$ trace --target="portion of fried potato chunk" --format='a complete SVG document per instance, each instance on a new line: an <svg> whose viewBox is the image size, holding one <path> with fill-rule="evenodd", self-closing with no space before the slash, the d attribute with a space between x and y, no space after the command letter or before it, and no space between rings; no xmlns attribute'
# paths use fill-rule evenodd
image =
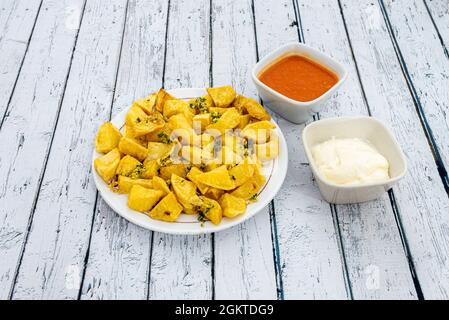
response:
<svg viewBox="0 0 449 320"><path fill-rule="evenodd" d="M133 185L129 193L128 200L128 205L130 208L140 212L146 212L152 209L161 198L162 198L164 194L161 190L148 189L139 185Z"/></svg>
<svg viewBox="0 0 449 320"><path fill-rule="evenodd" d="M128 155L125 155L120 161L118 168L117 166L116 174L119 175L126 176L130 176L133 172L138 166L142 166L142 163L133 157Z"/></svg>
<svg viewBox="0 0 449 320"><path fill-rule="evenodd" d="M220 86L222 87L208 88L207 91L210 96L211 96L215 106L218 107L228 107L234 100L236 96L236 92L234 90L231 86Z"/></svg>
<svg viewBox="0 0 449 320"><path fill-rule="evenodd" d="M196 178L199 182L209 186L224 190L231 190L235 188L235 185L228 172L226 165L223 165L206 173L199 174Z"/></svg>
<svg viewBox="0 0 449 320"><path fill-rule="evenodd" d="M269 121L265 120L247 124L242 131L242 136L243 136L256 142L257 143L264 143L268 141L270 137L271 131L272 128L273 130L276 126L272 123Z"/></svg>
<svg viewBox="0 0 449 320"><path fill-rule="evenodd" d="M166 181L158 176L154 176L152 180L153 188L164 192L164 196L171 192L168 186Z"/></svg>
<svg viewBox="0 0 449 320"><path fill-rule="evenodd" d="M192 167L190 171L188 172L187 177L187 178L195 184L202 194L205 194L208 190L209 188L210 187L205 184L198 181L197 177L203 173L200 169L196 167Z"/></svg>
<svg viewBox="0 0 449 320"><path fill-rule="evenodd" d="M182 205L177 201L176 197L173 192L171 192L163 198L154 208L150 211L149 216L154 219L170 222L174 221L178 218L181 213L183 209Z"/></svg>
<svg viewBox="0 0 449 320"><path fill-rule="evenodd" d="M100 126L97 134L95 142L96 147L96 151L100 153L107 153L117 147L122 136L119 130L110 122L107 122Z"/></svg>
<svg viewBox="0 0 449 320"><path fill-rule="evenodd" d="M244 161L233 167L229 170L229 173L234 181L234 183L235 187L239 187L247 181L253 176L254 172L254 165L249 163L248 159L245 159Z"/></svg>
<svg viewBox="0 0 449 320"><path fill-rule="evenodd" d="M230 108L225 112L221 116L216 122L212 123L206 127L208 131L209 130L213 129L218 130L221 134L225 134L226 130L233 129L239 125L240 121L240 115L237 110L236 108Z"/></svg>
<svg viewBox="0 0 449 320"><path fill-rule="evenodd" d="M175 174L172 174L171 179L171 185L176 196L178 200L184 208L184 212L189 213L187 214L192 214L196 213L195 208L202 203L201 202L200 199L196 193L196 185L192 182L182 178Z"/></svg>
<svg viewBox="0 0 449 320"><path fill-rule="evenodd" d="M246 210L246 202L244 199L236 197L230 194L226 193L220 198L219 202L222 208L223 212L223 216L231 218L233 218L244 213Z"/></svg>
<svg viewBox="0 0 449 320"><path fill-rule="evenodd" d="M97 172L102 178L105 182L109 184L111 180L115 177L116 170L120 162L120 154L119 149L115 148L103 156L94 159L94 166Z"/></svg>
<svg viewBox="0 0 449 320"><path fill-rule="evenodd" d="M266 111L262 105L255 100L251 98L245 98L247 99L245 103L244 102L244 107L248 113L249 114L254 118L258 119L259 120L271 120L271 115Z"/></svg>
<svg viewBox="0 0 449 320"><path fill-rule="evenodd" d="M256 182L254 178L251 178L244 183L233 191L230 194L236 197L248 200L257 195L257 192L260 190L261 186Z"/></svg>
<svg viewBox="0 0 449 320"><path fill-rule="evenodd" d="M129 193L131 189L134 185L138 185L152 190L153 186L152 180L148 179L134 179L124 176L119 175L118 178L118 192L121 193L125 194Z"/></svg>
<svg viewBox="0 0 449 320"><path fill-rule="evenodd" d="M200 197L202 203L201 204L200 208L198 210L200 217L200 221L204 220L205 218L210 220L213 224L217 225L221 222L222 218L222 209L219 203L215 200L202 196Z"/></svg>
<svg viewBox="0 0 449 320"><path fill-rule="evenodd" d="M148 149L144 147L135 140L131 138L123 137L122 137L119 143L119 150L124 154L132 156L140 161L141 161L145 160L148 155Z"/></svg>

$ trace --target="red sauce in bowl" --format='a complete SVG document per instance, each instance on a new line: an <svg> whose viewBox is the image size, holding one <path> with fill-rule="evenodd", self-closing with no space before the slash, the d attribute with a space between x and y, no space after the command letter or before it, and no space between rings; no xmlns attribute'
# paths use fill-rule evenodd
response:
<svg viewBox="0 0 449 320"><path fill-rule="evenodd" d="M321 96L338 82L338 78L336 74L318 63L306 57L298 55L288 55L275 62L262 71L258 76L259 80L277 92L292 99L303 102L313 100Z"/></svg>

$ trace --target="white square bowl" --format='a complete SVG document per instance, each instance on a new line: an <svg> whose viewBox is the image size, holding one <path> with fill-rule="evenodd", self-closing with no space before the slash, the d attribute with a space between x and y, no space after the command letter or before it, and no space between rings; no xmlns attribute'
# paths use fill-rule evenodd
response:
<svg viewBox="0 0 449 320"><path fill-rule="evenodd" d="M252 78L260 96L266 106L286 119L294 123L302 123L310 119L314 113L319 112L321 107L335 92L341 85L347 77L347 71L339 62L315 49L300 43L290 43L279 48L270 53L259 61L254 67L252 71ZM338 77L338 82L321 96L311 101L303 102L291 99L270 88L258 79L258 74L267 67L280 59L291 54L297 54L308 58L322 65L335 73Z"/></svg>
<svg viewBox="0 0 449 320"><path fill-rule="evenodd" d="M351 117L331 118L317 121L310 124L305 127L302 134L303 145L312 171L322 195L327 202L337 204L345 204L365 202L378 198L391 188L394 184L404 176L407 170L407 165L405 157L399 145L389 129L378 120L371 117L361 116L359 117ZM377 150L388 160L390 166L389 171L390 179L384 182L359 185L341 185L335 184L325 179L318 171L313 158L311 150L316 145L332 138L358 138L367 140L372 143Z"/></svg>

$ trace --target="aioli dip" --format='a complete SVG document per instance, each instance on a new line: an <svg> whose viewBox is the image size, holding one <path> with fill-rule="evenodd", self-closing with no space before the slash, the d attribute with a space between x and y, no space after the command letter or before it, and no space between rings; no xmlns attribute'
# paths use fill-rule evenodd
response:
<svg viewBox="0 0 449 320"><path fill-rule="evenodd" d="M259 80L269 87L281 94L295 100L303 102L314 100L324 94L338 82L338 78L336 74L318 63L310 59L300 55L294 54L290 54L273 63L262 71L258 76Z"/></svg>
<svg viewBox="0 0 449 320"><path fill-rule="evenodd" d="M341 139L337 139L333 138L317 145L312 148L312 156L318 171L327 181L341 185L356 185L379 182L383 182L389 179L389 164L385 157L380 154L370 142L357 138Z"/></svg>

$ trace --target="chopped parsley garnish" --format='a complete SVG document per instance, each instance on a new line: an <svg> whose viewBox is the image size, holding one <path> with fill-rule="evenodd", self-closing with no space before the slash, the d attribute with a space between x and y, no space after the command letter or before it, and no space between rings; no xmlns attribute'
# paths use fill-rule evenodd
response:
<svg viewBox="0 0 449 320"><path fill-rule="evenodd" d="M205 215L203 211L199 211L198 214L198 221L202 222L202 223L206 221L206 219Z"/></svg>
<svg viewBox="0 0 449 320"><path fill-rule="evenodd" d="M198 216L198 221L202 222L203 224L207 219L207 215L212 208L214 208L214 205L212 205L205 207L201 207L197 208Z"/></svg>
<svg viewBox="0 0 449 320"><path fill-rule="evenodd" d="M207 107L206 100L204 97L199 97L189 104L189 108L198 110L199 113L208 113L209 111Z"/></svg>
<svg viewBox="0 0 449 320"><path fill-rule="evenodd" d="M212 112L211 115L211 121L212 123L216 123L220 117L220 114L217 112Z"/></svg>
<svg viewBox="0 0 449 320"><path fill-rule="evenodd" d="M253 202L257 201L257 194L252 195L249 199L249 201Z"/></svg>
<svg viewBox="0 0 449 320"><path fill-rule="evenodd" d="M160 160L159 163L161 167L165 166L171 163L171 160L169 156L165 158Z"/></svg>
<svg viewBox="0 0 449 320"><path fill-rule="evenodd" d="M158 136L161 140L162 143L167 144L171 144L172 142L172 141L169 137L165 132L160 132L159 131Z"/></svg>
<svg viewBox="0 0 449 320"><path fill-rule="evenodd" d="M141 177L141 175L145 170L144 165L142 164L138 164L129 175L129 177L133 179L137 179Z"/></svg>

